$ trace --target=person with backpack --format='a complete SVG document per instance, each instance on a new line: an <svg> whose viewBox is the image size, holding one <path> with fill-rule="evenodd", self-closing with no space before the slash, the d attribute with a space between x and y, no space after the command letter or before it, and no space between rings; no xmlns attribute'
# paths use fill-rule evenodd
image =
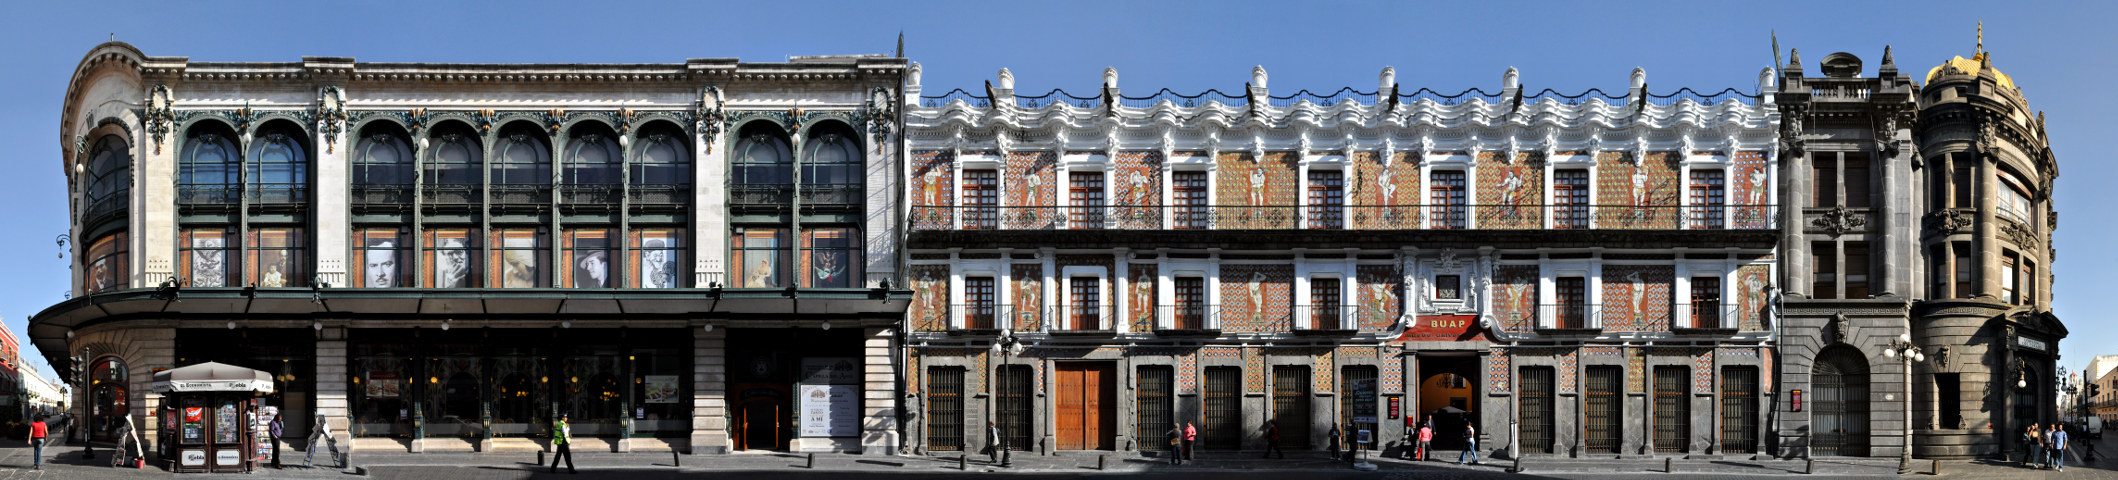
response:
<svg viewBox="0 0 2118 480"><path fill-rule="evenodd" d="M1172 429L1167 433L1170 459L1170 465L1181 465L1184 457L1182 440L1183 436L1183 425L1176 423L1172 423Z"/></svg>
<svg viewBox="0 0 2118 480"><path fill-rule="evenodd" d="M1272 458L1276 452L1280 458L1284 460L1284 452L1281 448L1280 443L1280 433L1275 421L1268 420L1265 431L1266 442L1266 447L1264 458Z"/></svg>
<svg viewBox="0 0 2118 480"><path fill-rule="evenodd" d="M1464 464L1464 458L1469 457L1471 465L1478 465L1480 462L1476 451L1477 445L1476 431L1475 426L1467 422L1464 434L1464 448L1459 457L1459 465Z"/></svg>

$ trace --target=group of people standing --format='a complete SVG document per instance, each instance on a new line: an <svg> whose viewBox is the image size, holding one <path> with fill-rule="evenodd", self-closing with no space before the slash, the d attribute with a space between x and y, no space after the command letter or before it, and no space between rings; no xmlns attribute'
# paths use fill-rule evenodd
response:
<svg viewBox="0 0 2118 480"><path fill-rule="evenodd" d="M2070 435L2064 426L2056 424L2045 426L2031 424L2025 428L2022 440L2026 450L2022 465L2035 469L2051 468L2056 471L2063 471L2064 460L2069 448Z"/></svg>

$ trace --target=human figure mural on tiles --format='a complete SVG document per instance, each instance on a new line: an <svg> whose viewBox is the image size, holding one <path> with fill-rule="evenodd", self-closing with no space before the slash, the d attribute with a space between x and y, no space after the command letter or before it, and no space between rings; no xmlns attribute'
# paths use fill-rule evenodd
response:
<svg viewBox="0 0 2118 480"><path fill-rule="evenodd" d="M1033 264L1018 264L1011 266L1011 274L1013 281L1010 304L1011 317L1016 331L1037 331L1043 329L1043 300L1042 266Z"/></svg>
<svg viewBox="0 0 2118 480"><path fill-rule="evenodd" d="M918 331L943 331L949 328L947 299L948 291L949 267L945 265L916 265L910 267L910 273L913 279L914 293L913 300L908 313L913 322L913 328Z"/></svg>
<svg viewBox="0 0 2118 480"><path fill-rule="evenodd" d="M1764 331L1763 319L1769 306L1769 295L1766 290L1770 285L1770 265L1745 265L1737 268L1736 277L1736 284L1738 288L1740 312L1738 312L1739 328L1745 331Z"/></svg>
<svg viewBox="0 0 2118 480"><path fill-rule="evenodd" d="M1419 192L1419 177L1416 152L1398 152L1386 163L1376 152L1354 152L1349 155L1353 173L1347 180L1349 189L1347 195L1352 227L1358 229L1388 229L1415 228L1419 223L1419 208L1410 205L1419 203L1416 196L1400 197L1400 193Z"/></svg>
<svg viewBox="0 0 2118 480"><path fill-rule="evenodd" d="M954 223L949 208L916 208L921 207L946 207L953 204L953 166L955 158L952 152L934 151L914 152L912 156L913 174L914 208L913 229L947 229Z"/></svg>
<svg viewBox="0 0 2118 480"><path fill-rule="evenodd" d="M1509 331L1522 332L1531 328L1538 313L1537 285L1540 271L1538 265L1500 265L1494 267L1492 301L1491 309L1499 324Z"/></svg>
<svg viewBox="0 0 2118 480"><path fill-rule="evenodd" d="M1063 217L1055 207L1057 191L1063 187L1057 183L1056 174L1057 153L1048 151L1034 152L1011 152L1006 155L1005 205L1014 207L1003 213L1004 228L1015 229L1053 229Z"/></svg>
<svg viewBox="0 0 2118 480"><path fill-rule="evenodd" d="M1131 332L1139 333L1154 330L1156 321L1156 311L1155 284L1157 276L1157 266L1152 264L1128 264L1128 273L1127 277L1131 279L1128 286L1131 295L1128 306Z"/></svg>
<svg viewBox="0 0 2118 480"><path fill-rule="evenodd" d="M1120 152L1115 160L1112 181L1116 191L1114 204L1119 205L1115 213L1120 228L1133 229L1162 229L1162 213L1158 207L1164 203L1161 198L1164 157L1160 152L1137 152Z"/></svg>
<svg viewBox="0 0 2118 480"><path fill-rule="evenodd" d="M1601 311L1602 323L1604 331L1668 331L1671 325L1672 284L1674 276L1674 265L1605 265L1602 270L1603 294Z"/></svg>
<svg viewBox="0 0 2118 480"><path fill-rule="evenodd" d="M1358 283L1359 325L1360 331L1380 331L1388 328L1401 314L1403 303L1400 298L1403 287L1402 277L1396 265L1362 265L1357 267Z"/></svg>
<svg viewBox="0 0 2118 480"><path fill-rule="evenodd" d="M1766 205L1773 203L1770 197L1770 176L1764 152L1737 152L1732 161L1731 170L1728 175L1730 196L1727 203L1736 204L1732 227L1746 229L1770 228L1772 212Z"/></svg>
<svg viewBox="0 0 2118 480"><path fill-rule="evenodd" d="M1260 158L1246 152L1220 154L1216 159L1219 182L1216 186L1220 208L1215 223L1224 228L1254 229L1267 228L1293 228L1297 219L1295 201L1297 194L1296 156L1290 152L1267 153Z"/></svg>
<svg viewBox="0 0 2118 480"><path fill-rule="evenodd" d="M1621 152L1605 152L1598 155L1598 197L1592 201L1598 206L1595 220L1598 228L1629 229L1674 229L1682 217L1677 208L1679 202L1678 161L1682 157L1675 152L1652 152L1636 165L1632 158L1633 153Z"/></svg>
<svg viewBox="0 0 2118 480"><path fill-rule="evenodd" d="M1237 279L1220 283L1223 306L1220 317L1222 330L1233 333L1254 333L1287 331L1291 326L1293 282L1293 266L1285 265L1223 264L1221 271L1223 278Z"/></svg>
<svg viewBox="0 0 2118 480"><path fill-rule="evenodd" d="M1511 159L1504 152L1480 152L1477 158L1477 183L1479 190L1475 202L1479 205L1477 225L1481 228L1518 229L1537 229L1543 226L1543 210L1541 206L1544 187L1543 177L1545 157L1543 153L1518 153Z"/></svg>

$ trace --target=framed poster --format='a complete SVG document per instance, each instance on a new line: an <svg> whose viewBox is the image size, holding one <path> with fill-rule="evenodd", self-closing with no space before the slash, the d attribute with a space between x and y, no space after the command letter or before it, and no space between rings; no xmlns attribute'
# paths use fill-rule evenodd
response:
<svg viewBox="0 0 2118 480"><path fill-rule="evenodd" d="M679 403L680 391L679 375L645 375L643 378L645 403L654 404L670 404Z"/></svg>
<svg viewBox="0 0 2118 480"><path fill-rule="evenodd" d="M858 408L860 401L857 385L813 385L800 385L798 404L802 437L853 437L858 435Z"/></svg>

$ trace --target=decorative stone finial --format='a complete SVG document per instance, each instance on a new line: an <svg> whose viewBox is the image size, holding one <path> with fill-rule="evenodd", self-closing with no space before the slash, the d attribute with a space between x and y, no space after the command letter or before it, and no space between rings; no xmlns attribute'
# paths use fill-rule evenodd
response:
<svg viewBox="0 0 2118 480"><path fill-rule="evenodd" d="M1102 76L1104 88L1117 88L1118 74L1114 67L1106 67Z"/></svg>
<svg viewBox="0 0 2118 480"><path fill-rule="evenodd" d="M1519 71L1513 67L1509 67L1503 76L1502 89L1515 89L1519 87Z"/></svg>
<svg viewBox="0 0 2118 480"><path fill-rule="evenodd" d="M1635 89L1639 89L1644 87L1646 82L1646 75L1644 68L1636 67L1632 72L1630 76L1630 88Z"/></svg>
<svg viewBox="0 0 2118 480"><path fill-rule="evenodd" d="M1759 75L1759 84L1761 88L1768 88L1776 86L1776 78L1774 70L1769 67L1762 69Z"/></svg>
<svg viewBox="0 0 2118 480"><path fill-rule="evenodd" d="M1009 90L1015 89L1015 79L1010 70L1006 68L999 69L998 76L999 88Z"/></svg>
<svg viewBox="0 0 2118 480"><path fill-rule="evenodd" d="M917 86L921 85L921 81L923 70L921 64L917 62L911 62L908 68L909 84L913 86Z"/></svg>
<svg viewBox="0 0 2118 480"><path fill-rule="evenodd" d="M1396 73L1393 67L1386 66L1381 72L1379 76L1379 90L1388 89L1396 84Z"/></svg>
<svg viewBox="0 0 2118 480"><path fill-rule="evenodd" d="M1895 68L1891 45L1886 45L1881 64L1882 68Z"/></svg>
<svg viewBox="0 0 2118 480"><path fill-rule="evenodd" d="M1790 59L1788 64L1788 68L1793 69L1799 69L1801 63L1798 49L1790 49Z"/></svg>
<svg viewBox="0 0 2118 480"><path fill-rule="evenodd" d="M1254 67L1251 73L1251 83L1254 88L1267 88L1268 75L1262 64Z"/></svg>

